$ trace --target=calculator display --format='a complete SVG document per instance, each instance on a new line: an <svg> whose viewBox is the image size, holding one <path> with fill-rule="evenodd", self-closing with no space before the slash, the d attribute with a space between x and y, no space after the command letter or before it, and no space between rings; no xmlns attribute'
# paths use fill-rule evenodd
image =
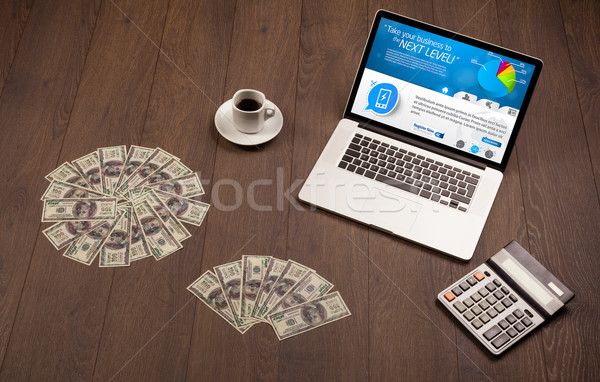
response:
<svg viewBox="0 0 600 382"><path fill-rule="evenodd" d="M501 264L503 269L514 279L518 280L522 287L544 305L548 305L554 298L540 286L538 282L525 271L514 261L510 258L505 258Z"/></svg>

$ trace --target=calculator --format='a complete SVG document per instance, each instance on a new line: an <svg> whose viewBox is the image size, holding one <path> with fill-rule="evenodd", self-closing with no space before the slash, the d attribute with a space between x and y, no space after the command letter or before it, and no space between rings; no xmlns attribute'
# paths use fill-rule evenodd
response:
<svg viewBox="0 0 600 382"><path fill-rule="evenodd" d="M492 257L449 287L439 293L438 300L493 354L498 355L504 352L551 317L570 300L575 296L571 291L514 240Z"/></svg>

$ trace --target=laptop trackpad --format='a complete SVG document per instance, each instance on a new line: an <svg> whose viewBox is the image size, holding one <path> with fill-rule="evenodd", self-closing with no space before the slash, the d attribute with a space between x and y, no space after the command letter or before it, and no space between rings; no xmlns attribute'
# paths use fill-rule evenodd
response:
<svg viewBox="0 0 600 382"><path fill-rule="evenodd" d="M380 188L370 188L369 197L365 199L362 210L368 218L370 223L395 233L409 232L421 208L421 204L408 199L401 196L392 190L391 192Z"/></svg>

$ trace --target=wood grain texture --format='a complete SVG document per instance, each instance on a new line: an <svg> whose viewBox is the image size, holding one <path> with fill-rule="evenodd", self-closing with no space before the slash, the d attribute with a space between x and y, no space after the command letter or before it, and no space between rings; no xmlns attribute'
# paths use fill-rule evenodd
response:
<svg viewBox="0 0 600 382"><path fill-rule="evenodd" d="M278 106L283 115L284 125L280 134L272 141L257 147L241 148L219 137L211 186L212 209L208 218L207 231L201 273L218 265L239 260L245 254L263 254L285 259L288 207L280 190L288 189L294 129L294 98L296 87L301 3L293 1L280 2L276 6L266 1L237 2L223 97L215 100L219 105L241 88L253 88L261 91ZM257 324L242 336L203 304L198 302L188 365L188 380L252 380L277 381L279 343L272 329L267 324Z"/></svg>
<svg viewBox="0 0 600 382"><path fill-rule="evenodd" d="M0 3L0 95L1 95L21 38L31 7L31 1L25 0L2 0Z"/></svg>
<svg viewBox="0 0 600 382"><path fill-rule="evenodd" d="M0 244L0 359L8 360L8 364L3 363L0 378L5 379L30 374L32 363L26 368L27 356L14 348L6 353L10 337L13 345L20 349L22 343L39 341L25 333L11 337L22 291L33 291L30 287L24 287L39 228L40 205L39 197L48 184L43 177L54 168L56 163L81 76L99 5L92 1L82 1L68 5L55 6L43 3L33 8L29 17L32 23L20 40L21 50L16 54L0 100L0 114L3 132L0 139L0 160L5 164L1 167L0 208L2 238ZM35 289L36 300L45 299L44 292ZM65 37L59 43L52 37L58 33L64 33Z"/></svg>
<svg viewBox="0 0 600 382"><path fill-rule="evenodd" d="M579 1L565 0L560 3L575 82L579 104L585 129L586 138L596 181L596 188L600 190L600 123L598 119L598 104L600 104L600 53L597 48L600 44L600 4L596 1Z"/></svg>
<svg viewBox="0 0 600 382"><path fill-rule="evenodd" d="M547 379L552 380L587 380L598 375L596 369L587 364L599 353L598 342L582 328L581 317L588 317L593 328L600 317L597 298L598 286L594 284L600 264L597 256L600 240L597 234L591 234L590 228L597 232L600 225L598 198L586 138L579 108L573 106L577 97L559 4L553 1L540 8L535 2L508 3L499 9L500 30L505 44L541 58L545 64L533 102L537 105L528 113L525 122L528 128L523 130L517 143L522 188L530 247L530 252L570 288L576 293L576 297L556 319L542 330ZM512 26L516 23L523 26L518 34ZM552 75L561 69L566 73L560 76ZM581 352L579 357L571 357L576 352Z"/></svg>
<svg viewBox="0 0 600 382"><path fill-rule="evenodd" d="M600 8L598 2L590 1L561 1L561 8L575 81L576 89L587 141L588 148L596 182L596 193L600 188L600 123L597 116L600 99L600 52L597 48L600 44ZM586 364L583 365L581 374L584 379L594 380L600 378L600 361L596 355L600 353L598 346L600 339L596 338L587 338L585 352ZM583 283L592 282L594 268L597 274L599 266L597 258L594 254L594 247L591 247L583 268L589 267L590 274ZM592 322L597 321L599 314L598 302L590 295L592 306L580 313L578 317L593 317ZM597 254L598 246L597 235L592 234L589 238L595 246L595 251ZM600 227L595 226L596 234ZM595 235L597 241L593 241Z"/></svg>

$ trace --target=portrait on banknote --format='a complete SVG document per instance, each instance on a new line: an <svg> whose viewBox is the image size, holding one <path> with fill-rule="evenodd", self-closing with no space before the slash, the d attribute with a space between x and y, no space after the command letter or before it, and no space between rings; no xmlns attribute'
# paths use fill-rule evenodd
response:
<svg viewBox="0 0 600 382"><path fill-rule="evenodd" d="M326 320L326 312L324 307L319 303L313 303L309 304L302 308L301 313L301 317L305 323L311 326L316 326Z"/></svg>
<svg viewBox="0 0 600 382"><path fill-rule="evenodd" d="M224 292L229 298L234 299L239 299L240 297L240 286L241 280L239 279L233 279L229 281L228 281L225 286Z"/></svg>
<svg viewBox="0 0 600 382"><path fill-rule="evenodd" d="M182 199L175 198L171 198L165 203L170 210L174 215L178 217L183 214L185 213L189 206L188 202Z"/></svg>
<svg viewBox="0 0 600 382"><path fill-rule="evenodd" d="M158 217L152 216L148 216L150 217L146 217L142 218L140 222L143 230L146 235L151 236L157 233L161 230L162 226L162 223Z"/></svg>
<svg viewBox="0 0 600 382"><path fill-rule="evenodd" d="M82 219L86 219L94 216L97 210L97 204L93 201L79 200L73 208L73 213L75 217Z"/></svg>

